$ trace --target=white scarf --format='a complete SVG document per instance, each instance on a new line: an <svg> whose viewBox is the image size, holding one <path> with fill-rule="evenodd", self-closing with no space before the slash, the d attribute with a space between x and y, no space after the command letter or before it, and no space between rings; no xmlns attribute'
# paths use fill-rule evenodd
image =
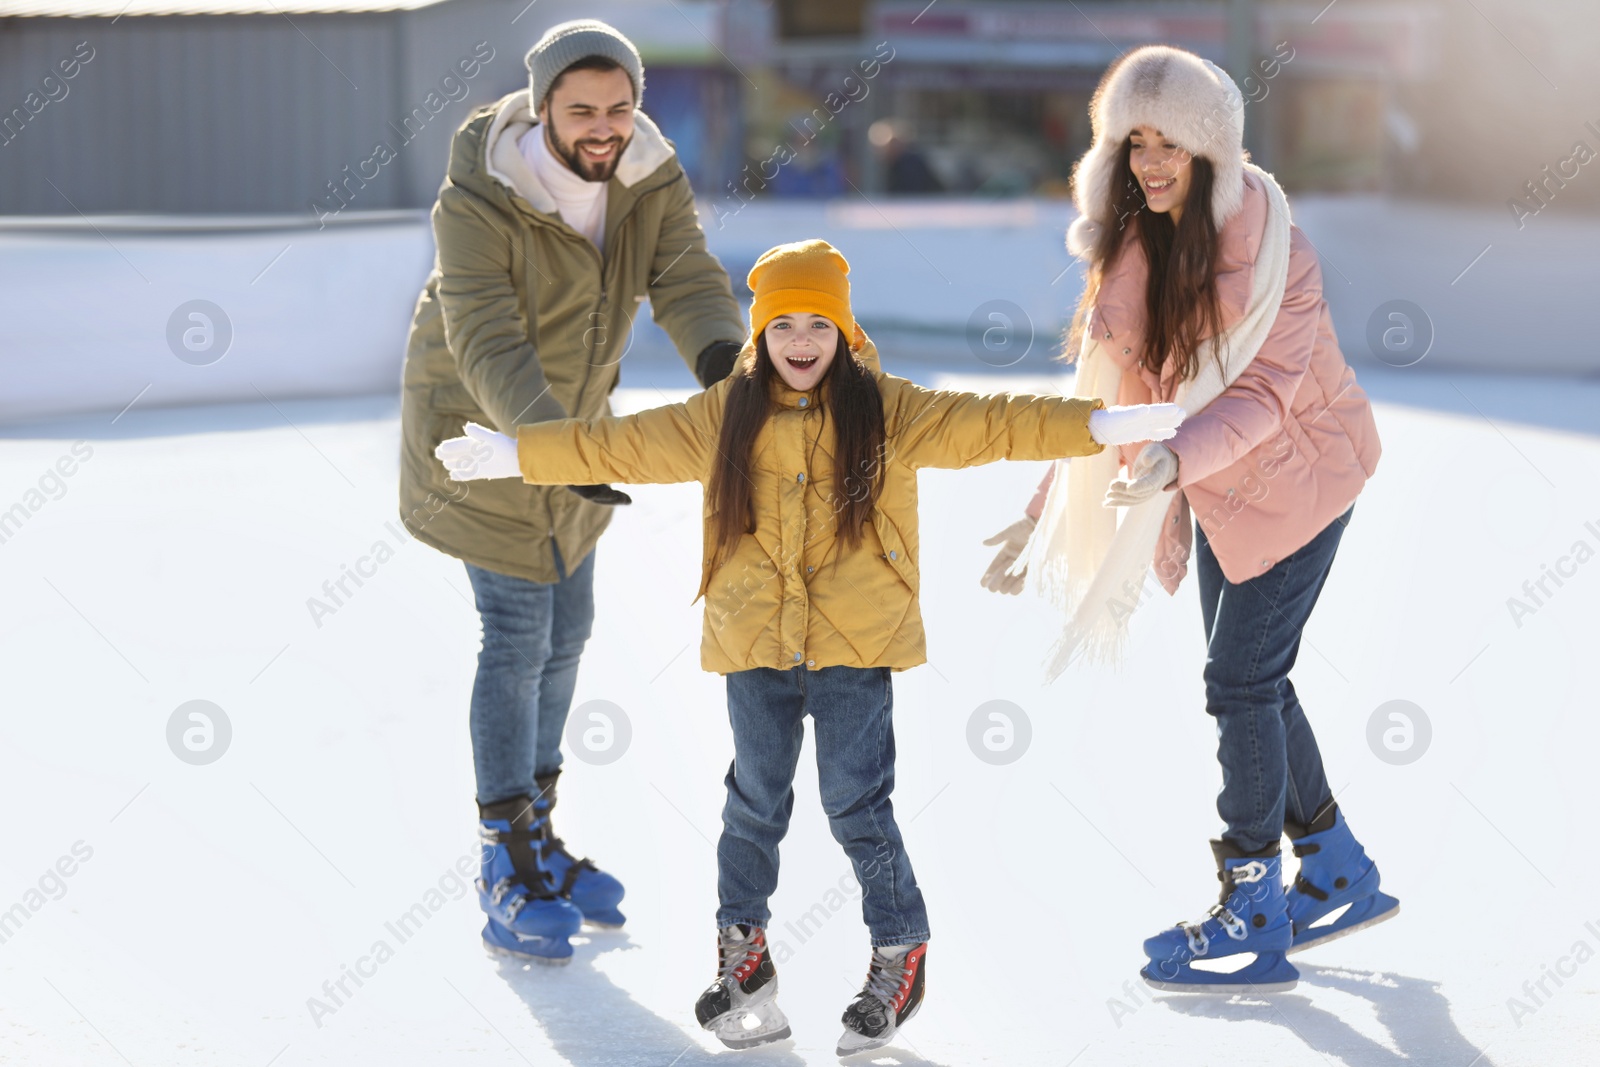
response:
<svg viewBox="0 0 1600 1067"><path fill-rule="evenodd" d="M518 146L529 166L555 201L561 218L570 226L586 237L603 253L607 200L607 182L590 182L575 172L553 153L547 144L543 127L536 123L518 140Z"/></svg>
<svg viewBox="0 0 1600 1067"><path fill-rule="evenodd" d="M1127 509L1119 526L1116 509L1101 506L1108 486L1120 473L1119 452L1113 445L1094 456L1057 460L1054 478L1035 531L1017 566L1026 566L1034 588L1066 613L1063 631L1046 660L1046 681L1053 681L1081 653L1098 662L1120 665L1132 612L1146 599L1145 584L1174 491L1163 490L1142 503ZM1235 381L1261 348L1276 318L1285 291L1290 248L1290 216L1286 198L1271 174L1248 162L1244 166L1265 184L1269 203L1267 223L1255 265L1252 294L1246 314L1220 338L1221 369L1215 359L1204 359L1194 379L1179 384L1174 399L1189 416L1201 411ZM1116 402L1122 370L1089 331L1085 331L1074 389L1075 395Z"/></svg>

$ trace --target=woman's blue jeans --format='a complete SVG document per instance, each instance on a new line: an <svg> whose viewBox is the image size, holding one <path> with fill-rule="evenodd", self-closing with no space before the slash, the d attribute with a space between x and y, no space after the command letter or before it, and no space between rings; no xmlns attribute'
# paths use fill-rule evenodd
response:
<svg viewBox="0 0 1600 1067"><path fill-rule="evenodd" d="M895 746L892 722L892 686L890 669L831 666L815 670L758 668L728 674L725 679L736 755L725 779L727 796L718 851L719 927L737 923L767 927L771 918L767 902L778 883L779 845L787 832L794 801L793 781L802 743L805 715L812 716L822 804L835 839L843 846L863 891L862 913L874 946L920 943L929 939L926 910L894 816L890 796L894 783ZM797 917L801 931L833 914L824 903Z"/></svg>
<svg viewBox="0 0 1600 1067"><path fill-rule="evenodd" d="M1312 541L1254 579L1237 584L1226 581L1202 528L1196 524L1197 570L1208 648L1204 677L1208 713L1216 719L1223 782L1216 808L1225 825L1224 838L1248 853L1279 845L1286 816L1308 824L1331 795L1317 742L1289 676L1295 664L1305 627L1325 581L1353 508L1328 525Z"/></svg>
<svg viewBox="0 0 1600 1067"><path fill-rule="evenodd" d="M593 625L593 551L569 575L557 550L558 582L546 584L514 577L466 564L484 631L470 705L470 725L478 801L484 805L538 792L534 779L558 771L562 760L560 746L576 683L579 660Z"/></svg>

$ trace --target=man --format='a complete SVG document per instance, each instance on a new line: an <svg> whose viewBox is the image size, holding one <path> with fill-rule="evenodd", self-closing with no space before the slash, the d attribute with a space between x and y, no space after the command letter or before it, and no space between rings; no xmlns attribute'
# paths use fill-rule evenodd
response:
<svg viewBox="0 0 1600 1067"><path fill-rule="evenodd" d="M514 435L518 423L606 414L638 304L648 296L653 314L704 387L729 373L746 330L725 270L706 248L687 178L671 144L640 109L644 68L632 43L607 24L582 19L552 27L527 54L530 86L474 113L454 136L447 174L432 214L438 258L415 309L404 372L400 503L403 521L413 536L465 562L483 627L470 719L483 850L479 900L489 917L483 936L488 946L549 962L566 962L580 921L619 926L622 888L617 879L569 853L551 827L562 735L593 614L593 549L623 494L606 486L544 487L506 481L452 483L432 452L472 420Z"/></svg>

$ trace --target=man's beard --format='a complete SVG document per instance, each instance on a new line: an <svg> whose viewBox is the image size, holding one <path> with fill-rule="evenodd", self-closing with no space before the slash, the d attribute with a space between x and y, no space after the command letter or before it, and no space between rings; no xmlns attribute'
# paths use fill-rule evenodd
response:
<svg viewBox="0 0 1600 1067"><path fill-rule="evenodd" d="M585 180L591 182L606 182L612 177L631 139L625 140L617 136L606 142L590 138L582 138L570 145L561 139L553 125L547 124L546 129L549 144L554 154L564 162L569 169ZM586 158L580 148L585 145L599 146L612 143L617 146L611 157L603 162Z"/></svg>

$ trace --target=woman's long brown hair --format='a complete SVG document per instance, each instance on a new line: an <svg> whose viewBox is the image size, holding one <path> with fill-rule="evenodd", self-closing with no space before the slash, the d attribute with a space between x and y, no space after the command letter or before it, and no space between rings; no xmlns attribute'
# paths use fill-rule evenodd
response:
<svg viewBox="0 0 1600 1067"><path fill-rule="evenodd" d="M1175 226L1169 213L1149 211L1140 186L1129 168L1131 134L1121 145L1103 217L1117 220L1100 227L1091 250L1087 283L1070 328L1065 355L1068 361L1076 360L1089 313L1096 300L1101 280L1124 248L1131 227L1140 242L1148 265L1143 364L1159 376L1169 358L1182 381L1192 379L1199 370L1202 348L1208 341L1214 353L1222 330L1222 314L1216 287L1215 264L1220 238L1210 209L1216 173L1210 159L1191 155L1190 185L1180 220Z"/></svg>
<svg viewBox="0 0 1600 1067"><path fill-rule="evenodd" d="M871 520L882 483L885 431L882 398L872 373L850 349L842 330L826 379L829 384L823 418L831 418L835 424L834 485L830 504L837 521L837 535L849 549L860 545L864 525ZM754 360L736 369L726 402L708 493L712 508L716 563L728 560L742 535L756 531L752 496L754 443L773 410L769 390L778 373L770 360L764 334L756 334Z"/></svg>

